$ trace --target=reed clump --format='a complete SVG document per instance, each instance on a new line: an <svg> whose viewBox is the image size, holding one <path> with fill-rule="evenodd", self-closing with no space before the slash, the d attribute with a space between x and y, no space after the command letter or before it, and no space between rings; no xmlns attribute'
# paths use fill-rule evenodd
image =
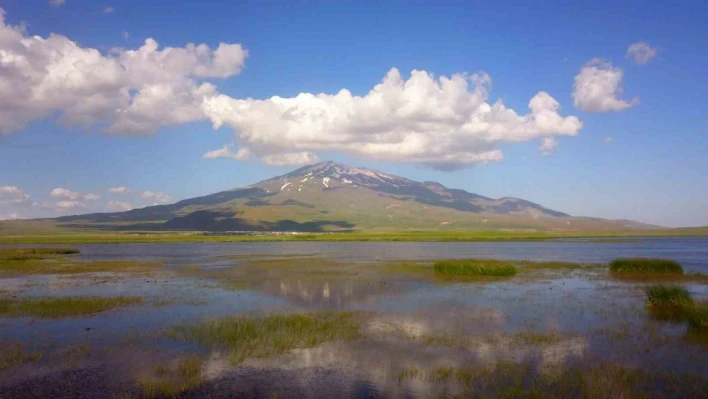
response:
<svg viewBox="0 0 708 399"><path fill-rule="evenodd" d="M201 345L211 349L227 350L231 361L237 365L247 358L268 357L287 352L292 349L310 347L329 341L358 339L360 326L363 319L362 314L354 312L317 312L313 313L274 315L260 317L230 317L213 320L194 325L180 325L173 327L169 333L175 339L197 342Z"/></svg>
<svg viewBox="0 0 708 399"><path fill-rule="evenodd" d="M436 261L434 264L434 269L436 276L447 277L510 277L516 275L517 270L513 262L493 260L465 259L461 260L452 260Z"/></svg>
<svg viewBox="0 0 708 399"><path fill-rule="evenodd" d="M660 319L681 320L685 319L687 314L693 309L694 302L690 294L686 288L679 286L655 285L657 286L651 286L646 289L647 301L647 307L653 316Z"/></svg>
<svg viewBox="0 0 708 399"><path fill-rule="evenodd" d="M609 265L609 270L613 273L623 273L662 274L683 274L684 271L681 265L676 261L665 259L643 258L623 258L613 260Z"/></svg>

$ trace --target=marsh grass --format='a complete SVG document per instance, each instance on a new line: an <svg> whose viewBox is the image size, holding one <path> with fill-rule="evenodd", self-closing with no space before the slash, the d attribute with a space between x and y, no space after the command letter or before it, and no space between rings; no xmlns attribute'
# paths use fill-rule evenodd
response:
<svg viewBox="0 0 708 399"><path fill-rule="evenodd" d="M0 371L11 368L16 367L28 362L41 360L43 354L36 352L27 352L20 344L14 343L0 342Z"/></svg>
<svg viewBox="0 0 708 399"><path fill-rule="evenodd" d="M463 260L454 260L436 261L433 266L436 276L441 278L476 277L510 277L516 274L517 270L513 263L508 261L467 259Z"/></svg>
<svg viewBox="0 0 708 399"><path fill-rule="evenodd" d="M404 367L400 369L395 373L396 377L400 383L403 379L413 379L418 378L422 374L420 369L414 366Z"/></svg>
<svg viewBox="0 0 708 399"><path fill-rule="evenodd" d="M138 305L144 303L144 299L139 297L90 297L62 297L40 298L0 298L0 317L24 317L57 318L89 315L124 306Z"/></svg>
<svg viewBox="0 0 708 399"><path fill-rule="evenodd" d="M564 340L564 336L556 332L545 333L531 332L518 332L510 336L510 344L533 346L552 345L560 343Z"/></svg>
<svg viewBox="0 0 708 399"><path fill-rule="evenodd" d="M616 259L609 263L609 272L616 273L658 274L682 274L684 273L683 269L679 263L672 260L663 259L641 258L625 258L621 259Z"/></svg>
<svg viewBox="0 0 708 399"><path fill-rule="evenodd" d="M36 247L28 248L22 247L24 248L0 248L0 261L11 261L34 260L46 259L62 255L77 254L81 252L75 248L57 247Z"/></svg>
<svg viewBox="0 0 708 399"><path fill-rule="evenodd" d="M69 275L80 274L103 273L107 272L116 273L141 274L150 274L160 269L162 264L153 262L119 261L102 261L86 262L63 259L27 259L29 260L0 261L0 276L27 275L48 274Z"/></svg>
<svg viewBox="0 0 708 399"><path fill-rule="evenodd" d="M268 357L287 352L292 349L311 347L328 341L351 340L360 337L359 329L365 316L361 313L347 312L340 313L330 312L275 315L260 317L232 317L213 320L194 325L181 325L172 327L170 334L174 339L197 342L205 348L227 350L231 361L237 365L247 358Z"/></svg>
<svg viewBox="0 0 708 399"><path fill-rule="evenodd" d="M647 302L647 308L652 316L659 319L670 320L683 320L690 313L694 303L692 298L688 290L680 286L655 285L646 288Z"/></svg>
<svg viewBox="0 0 708 399"><path fill-rule="evenodd" d="M144 379L139 381L141 396L146 399L171 398L175 398L190 390L199 386L203 383L202 368L202 359L196 356L189 356L179 360L176 368L169 367L168 365L161 364L155 365L155 373L158 378Z"/></svg>
<svg viewBox="0 0 708 399"><path fill-rule="evenodd" d="M701 336L704 338L708 338L708 302L702 302L697 304L692 308L687 317L688 323L692 334Z"/></svg>

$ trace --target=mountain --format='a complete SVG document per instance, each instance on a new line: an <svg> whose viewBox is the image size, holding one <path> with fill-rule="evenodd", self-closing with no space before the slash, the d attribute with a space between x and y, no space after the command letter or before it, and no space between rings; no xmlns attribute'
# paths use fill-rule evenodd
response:
<svg viewBox="0 0 708 399"><path fill-rule="evenodd" d="M573 217L526 200L510 197L495 199L457 189L451 189L434 182L420 182L370 169L349 166L333 162L323 162L300 168L291 172L245 187L181 201L174 204L153 206L124 212L95 214L61 217L56 220L66 227L135 230L261 231L330 231L388 229L495 229L578 230L631 229L652 227L631 221Z"/></svg>

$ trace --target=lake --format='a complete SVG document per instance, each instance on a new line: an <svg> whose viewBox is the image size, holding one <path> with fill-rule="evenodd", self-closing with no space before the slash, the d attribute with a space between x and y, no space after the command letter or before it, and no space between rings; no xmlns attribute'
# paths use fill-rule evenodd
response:
<svg viewBox="0 0 708 399"><path fill-rule="evenodd" d="M534 242L300 242L71 245L81 254L25 262L38 270L0 274L0 342L22 348L0 370L0 397L71 397L76 393L93 397L161 397L411 397L470 396L536 388L559 395L598 397L591 391L608 381L633 394L689 396L708 388L708 345L692 335L685 322L658 319L647 313L644 290L655 282L616 279L601 265L620 257L670 258L679 262L687 272L708 274L708 238L654 238L623 240L565 240ZM547 268L518 264L519 273L511 278L462 281L440 279L432 270L432 260L462 258L572 262L580 265ZM2 316L2 300L41 298L140 298L140 304L66 317L37 316L30 313ZM219 323L234 322L234 317L265 321L263 325L239 319L235 322L242 334L252 329L269 342L270 350L254 337L230 344L209 341ZM696 302L708 300L708 282L698 277L675 282L686 288ZM178 372L187 369L185 359L196 362L199 377L193 384L181 385L177 381L193 381ZM66 273L78 265L91 265L92 273ZM117 270L119 262L156 264ZM301 342L294 342L305 329L309 335ZM305 313L315 319L289 320ZM52 272L42 272L41 267L56 267ZM186 334L199 325L199 334ZM682 388L671 391L678 380ZM608 377L601 370L615 370Z"/></svg>

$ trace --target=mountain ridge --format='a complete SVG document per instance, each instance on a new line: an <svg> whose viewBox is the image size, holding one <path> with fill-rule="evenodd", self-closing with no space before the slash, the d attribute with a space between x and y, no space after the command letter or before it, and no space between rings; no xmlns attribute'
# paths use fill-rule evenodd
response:
<svg viewBox="0 0 708 399"><path fill-rule="evenodd" d="M597 229L633 229L654 227L637 222L575 217L520 198L506 197L495 199L460 189L452 189L436 182L421 182L363 167L354 167L331 161L327 161L301 167L290 172L240 188L233 189L179 201L173 204L159 205L122 212L67 216L55 219L70 227L116 229L156 230L243 231L340 231L351 230L459 228L560 230Z"/></svg>

